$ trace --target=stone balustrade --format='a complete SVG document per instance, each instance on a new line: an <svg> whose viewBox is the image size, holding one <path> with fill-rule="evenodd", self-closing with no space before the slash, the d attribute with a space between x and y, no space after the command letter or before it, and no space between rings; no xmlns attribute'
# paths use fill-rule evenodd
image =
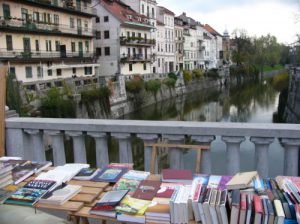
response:
<svg viewBox="0 0 300 224"><path fill-rule="evenodd" d="M196 143L200 145L210 145L218 135L226 145L226 157L224 160L228 169L223 172L230 175L234 174L240 170L240 145L248 137L255 146L255 160L256 168L262 177L267 177L269 173L269 146L275 139L279 140L284 148L284 169L281 174L294 176L298 175L298 167L300 139L300 124L265 124L243 123L217 123L195 122L167 121L144 121L120 120L65 119L34 118L8 118L6 121L6 148L8 156L20 156L26 159L37 160L46 160L44 139L51 139L52 157L55 165L60 165L66 163L66 157L64 143L65 136L69 136L73 141L73 149L74 161L83 163L87 162L87 154L85 142L85 136L91 136L95 141L96 163L98 167L102 167L109 163L109 155L108 138L113 137L118 141L119 147L119 162L133 162L131 140L133 135L141 139L147 144L155 143L162 138L173 144L183 144L187 136ZM201 158L201 172L210 174L212 165L211 150L203 150ZM169 150L170 162L171 168L181 168L183 163L179 149L174 148ZM151 147L144 147L144 164L145 170L149 170L151 157Z"/></svg>

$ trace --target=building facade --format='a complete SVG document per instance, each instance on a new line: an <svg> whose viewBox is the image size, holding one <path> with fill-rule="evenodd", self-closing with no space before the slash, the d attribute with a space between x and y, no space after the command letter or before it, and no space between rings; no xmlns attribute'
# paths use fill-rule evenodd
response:
<svg viewBox="0 0 300 224"><path fill-rule="evenodd" d="M96 8L98 17L95 20L95 32L96 34L94 42L95 51L98 58L98 62L101 67L101 76L111 77L112 76L124 76L126 80L132 78L136 75L140 75L143 76L152 72L151 68L155 58L152 50L155 45L155 39L151 38L151 33L154 29L147 17L134 11L131 7L120 1L114 0L97 1Z"/></svg>
<svg viewBox="0 0 300 224"><path fill-rule="evenodd" d="M175 14L166 8L158 5L157 10L157 38L159 38L159 41L157 45L157 55L158 73L165 73L174 72L175 70L175 53L176 55L175 46L175 25L174 20Z"/></svg>
<svg viewBox="0 0 300 224"><path fill-rule="evenodd" d="M83 77L89 77L98 75L99 67L94 61L92 19L96 15L89 0L65 1L48 0L46 1L35 1L25 0L21 1L13 0L6 0L0 2L0 31L1 29L0 42L3 44L0 50L0 60L9 67L9 73L16 75L17 80L27 84L41 82L41 87L43 82L51 80L61 80L66 78Z"/></svg>
<svg viewBox="0 0 300 224"><path fill-rule="evenodd" d="M184 49L183 51L184 38L183 33L184 29L183 22L180 18L176 17L174 18L175 24L175 42L176 60L176 71L183 70L184 66L183 67L184 63L183 57L184 59Z"/></svg>

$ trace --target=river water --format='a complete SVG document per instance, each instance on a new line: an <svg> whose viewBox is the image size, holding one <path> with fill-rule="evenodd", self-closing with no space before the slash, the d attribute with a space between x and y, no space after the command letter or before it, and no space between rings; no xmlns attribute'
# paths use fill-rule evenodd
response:
<svg viewBox="0 0 300 224"><path fill-rule="evenodd" d="M263 125L263 123L272 123L273 117L273 113L277 111L279 97L279 93L274 90L268 83L263 84L251 83L239 86L216 89L209 89L204 91L194 92L184 96L158 103L124 116L123 119L144 120L168 120L208 122L237 122L258 123L258 125ZM226 174L226 146L224 142L220 140L220 136L217 136L215 141L211 143L212 173L217 174ZM272 176L278 175L283 173L283 149L277 139L270 145L269 154L269 175ZM241 158L241 171L255 170L254 149L254 144L249 141L249 137L247 137L245 142L242 143L240 152ZM184 164L184 168L194 169L195 165L195 151L190 150L182 153ZM141 161L141 153L135 153L134 160Z"/></svg>

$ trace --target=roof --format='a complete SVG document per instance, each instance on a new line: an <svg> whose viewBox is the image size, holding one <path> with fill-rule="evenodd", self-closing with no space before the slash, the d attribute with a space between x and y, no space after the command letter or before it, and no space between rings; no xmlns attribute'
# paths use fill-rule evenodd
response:
<svg viewBox="0 0 300 224"><path fill-rule="evenodd" d="M192 18L187 16L185 12L184 11L181 15L177 16L177 20L178 19L182 20L184 25L194 26L198 25L198 22Z"/></svg>
<svg viewBox="0 0 300 224"><path fill-rule="evenodd" d="M162 6L158 6L160 9L161 10L166 14L170 14L169 15L175 16L175 13L168 9Z"/></svg>
<svg viewBox="0 0 300 224"><path fill-rule="evenodd" d="M144 26L149 28L153 28L152 27L148 21L147 17L134 11L132 8L119 0L99 0L100 4L109 12L122 23L134 25L135 24L140 26Z"/></svg>
<svg viewBox="0 0 300 224"><path fill-rule="evenodd" d="M219 33L209 25L207 24L206 24L203 26L204 28L205 29L210 33L215 36L217 35L222 37L223 36Z"/></svg>

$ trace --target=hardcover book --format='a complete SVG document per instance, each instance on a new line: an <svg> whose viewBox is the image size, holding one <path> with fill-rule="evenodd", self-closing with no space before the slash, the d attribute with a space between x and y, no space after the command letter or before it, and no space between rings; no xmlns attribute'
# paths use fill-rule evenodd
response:
<svg viewBox="0 0 300 224"><path fill-rule="evenodd" d="M61 205L62 204L69 200L69 199L73 197L78 193L79 193L82 187L78 185L71 185L63 184L63 185L56 188L52 191L48 192L42 196L39 200L39 203L45 203Z"/></svg>
<svg viewBox="0 0 300 224"><path fill-rule="evenodd" d="M254 171L250 172L246 172L238 173L234 176L233 177L226 185L227 189L241 189L245 188L250 187L252 182L257 175L258 175L257 171Z"/></svg>
<svg viewBox="0 0 300 224"><path fill-rule="evenodd" d="M73 179L78 180L91 180L94 176L95 178L95 176L99 170L100 169L92 168L85 168L81 169L79 173L74 177L73 178Z"/></svg>
<svg viewBox="0 0 300 224"><path fill-rule="evenodd" d="M96 181L109 182L113 183L118 181L128 170L127 168L108 168L106 167L97 173L96 176L91 180Z"/></svg>
<svg viewBox="0 0 300 224"><path fill-rule="evenodd" d="M13 204L26 205L31 206L37 202L40 197L41 197L50 189L55 185L55 181L41 180L32 180L12 194L5 202L7 204Z"/></svg>
<svg viewBox="0 0 300 224"><path fill-rule="evenodd" d="M152 200L158 191L160 187L161 183L160 181L142 180L140 183L140 184L137 189L132 196L132 197L144 200Z"/></svg>
<svg viewBox="0 0 300 224"><path fill-rule="evenodd" d="M162 170L162 181L165 182L177 182L188 183L192 183L193 177L192 172L191 170L187 170L181 169L182 170L176 169L166 169Z"/></svg>

